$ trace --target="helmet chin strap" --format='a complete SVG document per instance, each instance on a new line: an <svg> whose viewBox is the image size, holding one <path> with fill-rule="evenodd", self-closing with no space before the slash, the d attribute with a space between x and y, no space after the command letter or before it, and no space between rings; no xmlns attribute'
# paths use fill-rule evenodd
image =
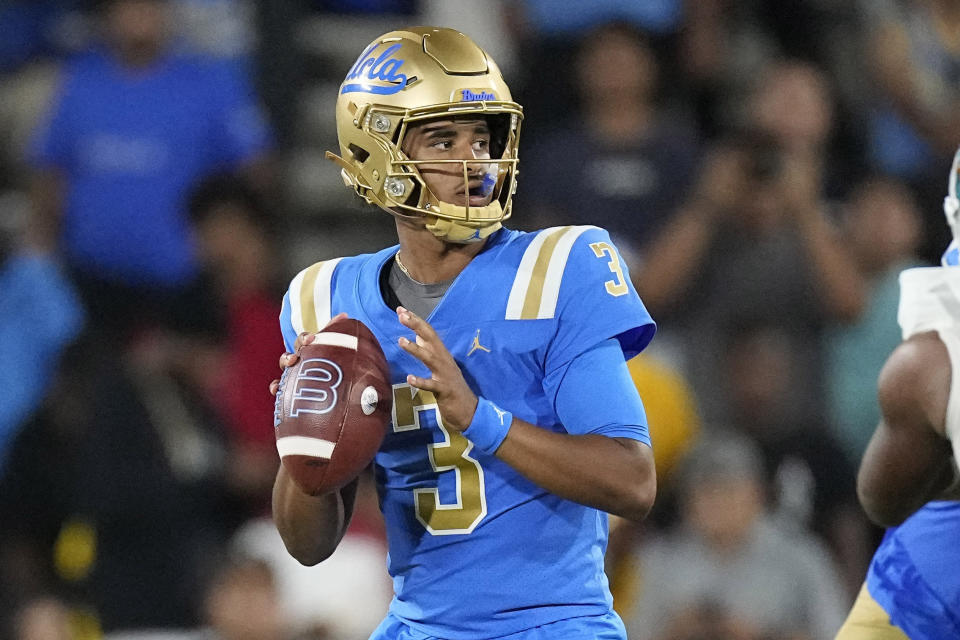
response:
<svg viewBox="0 0 960 640"><path fill-rule="evenodd" d="M448 242L460 244L468 244L481 241L500 228L503 215L502 207L499 201L495 200L484 207L469 207L471 217L475 220L468 223L458 220L428 216L430 220L426 225L427 229L436 236ZM468 208L443 202L436 202L431 205L444 214L464 217Z"/></svg>
<svg viewBox="0 0 960 640"><path fill-rule="evenodd" d="M457 221L438 218L434 218L425 226L429 231L439 238L447 242L459 244L469 244L481 241L502 227L500 221L495 221L486 226L480 227L467 226Z"/></svg>
<svg viewBox="0 0 960 640"><path fill-rule="evenodd" d="M424 223L425 228L438 238L450 243L461 244L469 244L481 241L502 227L500 214L501 208L500 203L496 201L485 207L471 207L471 212L481 211L485 212L493 212L493 217L484 216L479 222L467 224L462 221L442 218L423 213L409 214L398 208L391 208L380 205L382 209L397 218ZM445 212L465 208L454 205L448 205L442 208L435 207Z"/></svg>

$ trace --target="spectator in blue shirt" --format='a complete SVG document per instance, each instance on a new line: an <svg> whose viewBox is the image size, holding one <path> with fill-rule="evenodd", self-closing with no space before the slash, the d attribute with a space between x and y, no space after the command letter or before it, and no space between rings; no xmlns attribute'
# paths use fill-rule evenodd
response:
<svg viewBox="0 0 960 640"><path fill-rule="evenodd" d="M34 169L34 233L52 247L59 245L94 319L129 330L130 321L170 307L195 279L196 267L185 203L186 192L199 179L215 171L242 171L263 182L270 135L248 80L231 65L176 55L170 47L168 6L161 0L109 0L101 11L107 46L90 52L67 64L48 119L38 128L28 154Z"/></svg>

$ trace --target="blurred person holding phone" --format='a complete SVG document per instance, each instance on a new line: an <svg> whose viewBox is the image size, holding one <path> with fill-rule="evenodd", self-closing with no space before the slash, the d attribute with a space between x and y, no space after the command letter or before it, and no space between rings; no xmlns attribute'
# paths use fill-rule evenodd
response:
<svg viewBox="0 0 960 640"><path fill-rule="evenodd" d="M235 65L179 55L172 50L170 3L163 0L108 0L98 3L103 44L66 63L48 116L35 133L27 155L33 168L31 240L36 245L60 250L97 325L123 332L153 314L184 303L184 292L195 284L196 264L185 200L189 189L198 179L215 171L240 171L262 184L267 182L266 157L270 144L270 131L260 112L252 87Z"/></svg>

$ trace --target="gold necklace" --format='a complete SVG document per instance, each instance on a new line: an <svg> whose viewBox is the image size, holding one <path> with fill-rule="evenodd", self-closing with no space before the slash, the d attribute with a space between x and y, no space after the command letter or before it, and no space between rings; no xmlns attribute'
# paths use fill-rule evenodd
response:
<svg viewBox="0 0 960 640"><path fill-rule="evenodd" d="M412 281L418 284L425 284L413 278L408 270L402 262L400 256L399 250L395 255L395 261L398 266L403 273Z"/></svg>
<svg viewBox="0 0 960 640"><path fill-rule="evenodd" d="M410 277L409 271L402 262L400 257L399 250L395 255L395 261L398 266L404 274Z"/></svg>

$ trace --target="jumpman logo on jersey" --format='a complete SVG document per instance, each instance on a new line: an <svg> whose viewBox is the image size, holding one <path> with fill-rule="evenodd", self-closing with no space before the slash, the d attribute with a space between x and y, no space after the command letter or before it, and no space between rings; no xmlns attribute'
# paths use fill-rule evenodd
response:
<svg viewBox="0 0 960 640"><path fill-rule="evenodd" d="M478 329L472 343L471 349L468 352L467 356L470 356L475 351L479 350L487 352L492 352L489 348L482 346L479 341L479 336L480 330Z"/></svg>

